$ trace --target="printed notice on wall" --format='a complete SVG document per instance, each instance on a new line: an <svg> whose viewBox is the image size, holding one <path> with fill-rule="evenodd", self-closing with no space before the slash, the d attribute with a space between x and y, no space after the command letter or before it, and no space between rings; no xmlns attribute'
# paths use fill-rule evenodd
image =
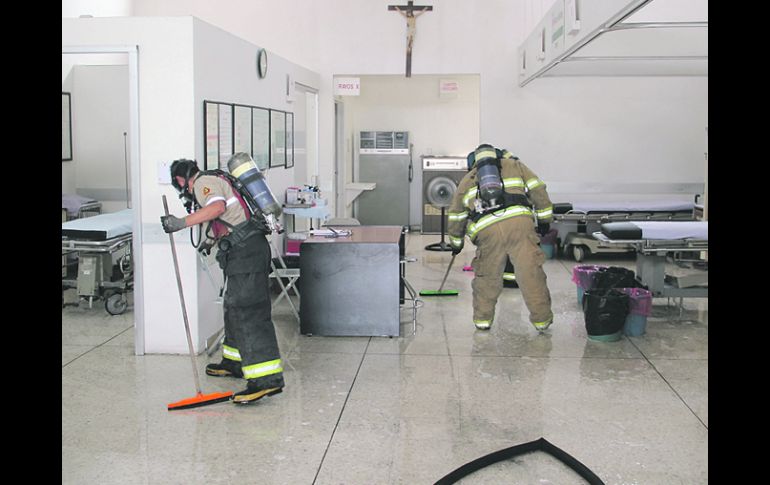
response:
<svg viewBox="0 0 770 485"><path fill-rule="evenodd" d="M441 98L457 98L459 91L459 84L456 80L448 79L443 79L439 81L439 94Z"/></svg>
<svg viewBox="0 0 770 485"><path fill-rule="evenodd" d="M233 114L233 105L221 104L219 106L219 168L225 170L227 169L227 162L233 153L233 124L232 120Z"/></svg>
<svg viewBox="0 0 770 485"><path fill-rule="evenodd" d="M334 96L360 96L360 78L344 77L346 78L334 78Z"/></svg>

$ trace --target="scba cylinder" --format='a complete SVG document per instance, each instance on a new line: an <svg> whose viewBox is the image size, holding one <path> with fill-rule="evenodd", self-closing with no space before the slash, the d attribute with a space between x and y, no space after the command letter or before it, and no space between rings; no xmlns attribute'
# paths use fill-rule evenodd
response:
<svg viewBox="0 0 770 485"><path fill-rule="evenodd" d="M239 152L232 156L228 162L228 169L231 175L237 178L244 186L262 212L266 215L274 214L277 218L282 212L281 206L277 201L266 182L265 178L253 159L247 153Z"/></svg>
<svg viewBox="0 0 770 485"><path fill-rule="evenodd" d="M503 189L503 185L498 167L493 163L484 163L479 164L477 176L479 180L479 196L484 200L491 203L495 201L501 197Z"/></svg>

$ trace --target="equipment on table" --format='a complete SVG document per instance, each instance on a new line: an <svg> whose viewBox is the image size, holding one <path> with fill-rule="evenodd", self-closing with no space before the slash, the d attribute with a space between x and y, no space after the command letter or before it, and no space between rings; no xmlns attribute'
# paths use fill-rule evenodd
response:
<svg viewBox="0 0 770 485"><path fill-rule="evenodd" d="M453 254L445 274L443 278L440 286L438 290L424 290L420 292L420 296L455 296L459 294L458 290L443 290L444 285L455 259L456 255L457 254Z"/></svg>
<svg viewBox="0 0 770 485"><path fill-rule="evenodd" d="M191 398L184 399L177 402L168 404L167 408L169 411L173 410L188 409L231 400L233 395L232 391L221 393L212 393L204 395L201 389L191 334L187 315L178 261L173 234L169 232L169 237L173 260L175 273L187 339L192 366L196 389L196 396ZM169 215L166 197L164 194L162 197L165 215Z"/></svg>

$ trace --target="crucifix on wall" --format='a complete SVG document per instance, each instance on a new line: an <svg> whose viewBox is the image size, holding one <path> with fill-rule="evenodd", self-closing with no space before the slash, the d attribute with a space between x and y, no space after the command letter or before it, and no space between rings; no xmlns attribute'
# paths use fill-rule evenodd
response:
<svg viewBox="0 0 770 485"><path fill-rule="evenodd" d="M406 63L406 77L411 77L411 59L413 43L416 30L416 17L427 11L432 11L433 6L414 5L413 0L409 0L407 5L388 5L388 11L397 11L407 19L407 40Z"/></svg>

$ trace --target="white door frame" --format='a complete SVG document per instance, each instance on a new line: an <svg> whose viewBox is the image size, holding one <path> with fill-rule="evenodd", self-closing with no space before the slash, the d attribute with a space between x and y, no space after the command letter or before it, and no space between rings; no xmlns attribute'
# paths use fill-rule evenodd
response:
<svg viewBox="0 0 770 485"><path fill-rule="evenodd" d="M144 328L143 267L142 234L141 199L141 171L139 155L139 108L138 85L138 45L95 45L93 46L62 46L62 54L128 54L129 102L129 131L128 138L130 155L129 160L131 175L131 206L133 210L133 242L132 246L133 286L134 301L135 355L145 355Z"/></svg>

